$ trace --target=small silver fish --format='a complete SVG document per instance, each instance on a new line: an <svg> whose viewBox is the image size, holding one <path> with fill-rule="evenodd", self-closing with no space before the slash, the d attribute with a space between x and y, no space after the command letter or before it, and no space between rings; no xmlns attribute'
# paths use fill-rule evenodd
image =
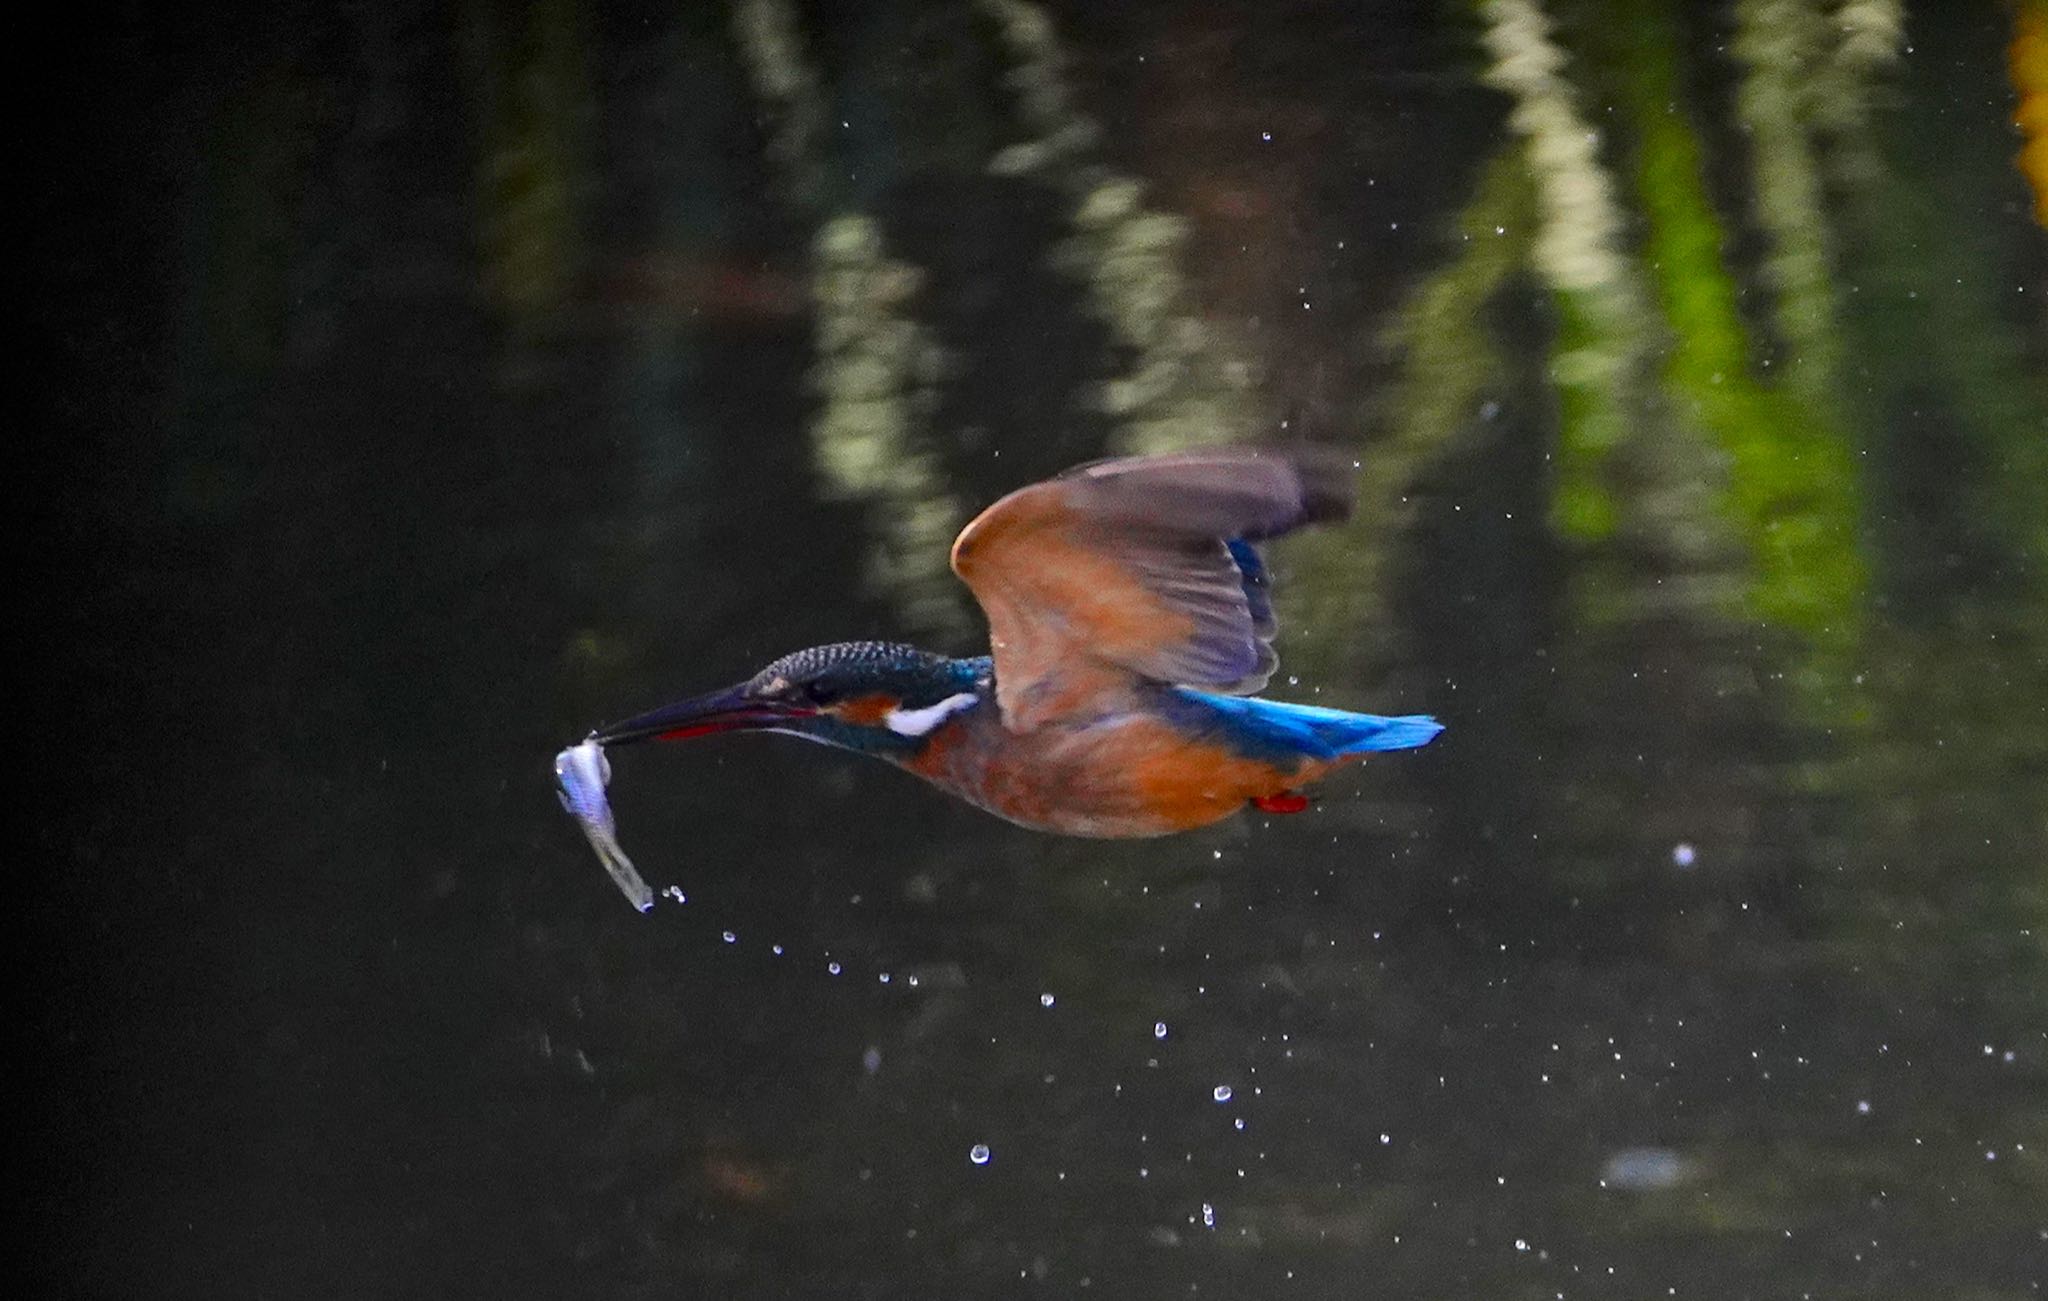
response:
<svg viewBox="0 0 2048 1301"><path fill-rule="evenodd" d="M559 752L553 764L562 805L575 819L609 875L637 910L645 913L653 908L654 895L617 842L615 822L604 791L610 779L610 767L600 744L593 737Z"/></svg>

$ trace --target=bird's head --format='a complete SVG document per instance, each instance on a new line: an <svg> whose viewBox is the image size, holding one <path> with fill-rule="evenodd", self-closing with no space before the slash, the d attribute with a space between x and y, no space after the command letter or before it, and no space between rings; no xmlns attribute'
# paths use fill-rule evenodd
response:
<svg viewBox="0 0 2048 1301"><path fill-rule="evenodd" d="M933 732L955 714L979 706L990 672L988 660L956 660L894 643L854 642L814 647L781 657L736 686L672 704L598 730L592 737L605 746L648 740L674 740L729 731L775 731L883 756L915 753Z"/></svg>

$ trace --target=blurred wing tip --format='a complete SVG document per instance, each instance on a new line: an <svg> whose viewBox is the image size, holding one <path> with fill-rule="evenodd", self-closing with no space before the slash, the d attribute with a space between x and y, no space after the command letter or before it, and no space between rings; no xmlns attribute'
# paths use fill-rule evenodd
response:
<svg viewBox="0 0 2048 1301"><path fill-rule="evenodd" d="M1302 523L1309 524L1340 522L1349 518L1353 511L1357 496L1356 476L1360 467L1356 458L1337 449L1313 445L1306 445L1289 453L1300 487L1302 499Z"/></svg>
<svg viewBox="0 0 2048 1301"><path fill-rule="evenodd" d="M1211 674L1205 681L1175 684L1227 696L1254 696L1265 688L1278 667L1278 655L1267 641L1262 638L1253 643L1254 664L1249 672L1235 677L1227 677L1222 674Z"/></svg>

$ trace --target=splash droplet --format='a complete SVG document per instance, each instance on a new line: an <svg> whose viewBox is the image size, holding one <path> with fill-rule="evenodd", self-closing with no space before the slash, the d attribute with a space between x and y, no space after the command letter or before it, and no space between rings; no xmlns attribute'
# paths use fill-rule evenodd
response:
<svg viewBox="0 0 2048 1301"><path fill-rule="evenodd" d="M991 1151L988 1145L977 1143L970 1149L969 1158L971 1163L978 1166L985 1165L991 1160Z"/></svg>
<svg viewBox="0 0 2048 1301"><path fill-rule="evenodd" d="M1227 1084L1219 1084L1211 1091L1215 1102L1222 1103L1230 1101L1233 1096L1233 1088Z"/></svg>
<svg viewBox="0 0 2048 1301"><path fill-rule="evenodd" d="M1049 1008L1055 1005L1056 1000L1054 994L1047 992L1039 995L1039 1001L1042 1007Z"/></svg>
<svg viewBox="0 0 2048 1301"><path fill-rule="evenodd" d="M1167 1037L1168 1031L1167 1023L1160 1021L1154 1023L1153 1032L1155 1039L1163 1040Z"/></svg>

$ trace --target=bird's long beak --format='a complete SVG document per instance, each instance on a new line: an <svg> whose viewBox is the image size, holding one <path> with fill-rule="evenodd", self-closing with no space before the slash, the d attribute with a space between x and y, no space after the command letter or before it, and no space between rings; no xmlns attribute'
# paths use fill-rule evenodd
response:
<svg viewBox="0 0 2048 1301"><path fill-rule="evenodd" d="M743 684L702 696L668 705L596 730L591 738L605 746L651 740L675 740L728 731L763 730L788 726L792 720L814 716L818 711L803 707L762 701L746 696Z"/></svg>

